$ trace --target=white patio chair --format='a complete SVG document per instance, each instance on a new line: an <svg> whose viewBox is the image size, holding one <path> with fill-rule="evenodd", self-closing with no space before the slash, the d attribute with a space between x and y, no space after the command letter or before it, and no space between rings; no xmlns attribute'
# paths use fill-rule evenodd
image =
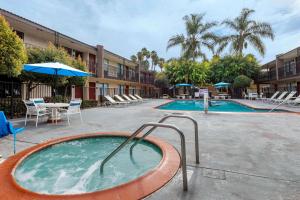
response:
<svg viewBox="0 0 300 200"><path fill-rule="evenodd" d="M30 119L32 115L33 116L36 116L36 128L38 123L39 117L48 116L49 112L47 110L44 106L41 106L36 104L32 101L28 100L23 100L24 103L26 107L25 125L26 126L27 124L28 114Z"/></svg>
<svg viewBox="0 0 300 200"><path fill-rule="evenodd" d="M80 116L81 123L84 121L82 120L81 107L80 109L82 101L81 99L74 99L76 100L71 100L67 109L61 109L59 110L61 114L66 116L68 121L68 125L70 126L70 116L73 115L79 114Z"/></svg>

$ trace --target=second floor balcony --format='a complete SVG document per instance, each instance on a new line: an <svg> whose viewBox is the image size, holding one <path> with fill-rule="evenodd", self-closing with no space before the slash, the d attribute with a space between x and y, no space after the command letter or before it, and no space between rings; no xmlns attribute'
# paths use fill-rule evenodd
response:
<svg viewBox="0 0 300 200"><path fill-rule="evenodd" d="M116 67L112 66L108 66L110 67L106 67L104 71L104 76L105 78L121 80L127 81L138 82L138 78L137 73L133 72L133 70L127 70L125 69L121 70Z"/></svg>

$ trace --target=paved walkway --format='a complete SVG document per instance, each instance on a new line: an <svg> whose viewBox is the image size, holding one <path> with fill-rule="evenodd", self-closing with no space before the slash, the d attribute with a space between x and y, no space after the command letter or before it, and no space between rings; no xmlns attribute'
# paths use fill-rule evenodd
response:
<svg viewBox="0 0 300 200"><path fill-rule="evenodd" d="M278 107L275 109L284 110L285 110L293 112L300 112L300 106L287 106L286 104L278 105L279 104L266 103L262 101L258 100L254 100L240 99L234 99L232 100L249 106L254 108L261 109L272 109L276 107Z"/></svg>
<svg viewBox="0 0 300 200"><path fill-rule="evenodd" d="M195 165L194 140L193 127L191 123L183 119L171 119L167 122L175 124L186 134L189 183L189 192L182 192L181 172L164 187L147 198L153 200L170 199L175 200L179 199L198 200L238 200L242 199L253 200L267 199L272 200L300 200L300 115L286 113L274 114L265 113L256 115L255 113L247 114L234 114L210 113L206 115L202 112L192 111L175 111L191 115L199 122L200 165ZM165 115L174 112L152 108L166 102L166 100L153 100L143 104L121 108L99 108L87 109L83 111L83 125L76 116L71 122L71 128L65 122L58 125L42 123L36 129L33 122L29 123L24 133L18 135L17 150L20 151L31 146L49 139L85 133L104 131L134 131L145 122L156 122ZM167 129L159 129L152 134L172 144L179 149L180 139ZM12 154L12 136L0 138L0 153L5 159ZM23 125L23 120L16 120L15 124Z"/></svg>

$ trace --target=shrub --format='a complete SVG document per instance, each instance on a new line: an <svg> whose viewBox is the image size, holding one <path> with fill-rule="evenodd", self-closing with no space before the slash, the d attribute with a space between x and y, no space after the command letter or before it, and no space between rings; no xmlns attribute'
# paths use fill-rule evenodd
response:
<svg viewBox="0 0 300 200"><path fill-rule="evenodd" d="M236 88L240 88L242 89L250 86L252 80L248 77L244 75L239 75L241 76L237 76L234 80L233 87Z"/></svg>

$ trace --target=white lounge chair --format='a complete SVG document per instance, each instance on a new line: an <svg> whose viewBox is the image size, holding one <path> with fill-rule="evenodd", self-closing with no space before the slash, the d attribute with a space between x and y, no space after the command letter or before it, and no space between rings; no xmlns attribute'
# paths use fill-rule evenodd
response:
<svg viewBox="0 0 300 200"><path fill-rule="evenodd" d="M112 105L126 105L129 103L125 102L118 102L113 99L113 98L108 95L107 95L105 96L104 96L107 101Z"/></svg>
<svg viewBox="0 0 300 200"><path fill-rule="evenodd" d="M136 94L134 96L139 99L143 101L146 101L146 99L145 99L140 96Z"/></svg>
<svg viewBox="0 0 300 200"><path fill-rule="evenodd" d="M121 97L118 95L114 95L114 96L119 102L132 103L130 102L125 100Z"/></svg>
<svg viewBox="0 0 300 200"><path fill-rule="evenodd" d="M137 101L139 100L134 100L128 97L127 95L123 94L122 96L128 101L135 103L139 102Z"/></svg>
<svg viewBox="0 0 300 200"><path fill-rule="evenodd" d="M27 124L28 114L30 119L32 115L33 116L36 116L36 126L37 128L39 117L49 116L48 115L49 113L45 107L40 105L35 104L34 101L27 100L23 100L24 103L26 107L25 125L26 126Z"/></svg>
<svg viewBox="0 0 300 200"><path fill-rule="evenodd" d="M69 107L66 109L61 109L59 110L61 114L66 116L68 121L68 125L70 126L70 116L73 115L78 114L80 115L81 123L82 121L81 109L80 109L82 101L81 99L77 99L75 100L71 100L69 104Z"/></svg>
<svg viewBox="0 0 300 200"><path fill-rule="evenodd" d="M269 98L259 98L258 100L266 101L270 101L274 99L278 96L280 92L278 91L277 91Z"/></svg>
<svg viewBox="0 0 300 200"><path fill-rule="evenodd" d="M279 100L281 100L285 97L288 92L285 91L281 93L278 97L278 98L271 99L268 101L272 103Z"/></svg>
<svg viewBox="0 0 300 200"><path fill-rule="evenodd" d="M127 95L132 99L138 101L138 102L142 102L142 100L137 98L131 94Z"/></svg>
<svg viewBox="0 0 300 200"><path fill-rule="evenodd" d="M300 95L296 97L292 97L290 100L286 101L286 104L288 104L288 106L299 106L300 104Z"/></svg>
<svg viewBox="0 0 300 200"><path fill-rule="evenodd" d="M289 93L286 97L281 99L277 99L273 100L274 103L278 103L281 104L288 101L289 100L297 93L294 91L293 91Z"/></svg>

